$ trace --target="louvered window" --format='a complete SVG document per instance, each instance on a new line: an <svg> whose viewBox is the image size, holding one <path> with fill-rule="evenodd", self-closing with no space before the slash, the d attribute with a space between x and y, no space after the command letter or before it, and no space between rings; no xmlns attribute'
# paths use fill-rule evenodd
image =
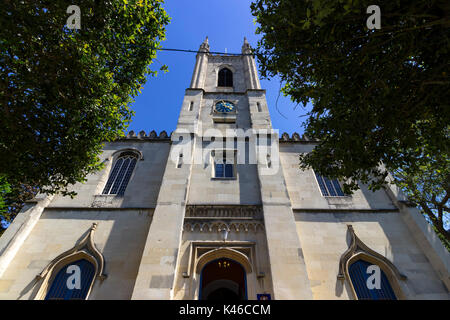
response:
<svg viewBox="0 0 450 320"><path fill-rule="evenodd" d="M232 87L233 85L233 76L232 71L226 68L224 68L220 70L218 74L218 86L221 87Z"/></svg>
<svg viewBox="0 0 450 320"><path fill-rule="evenodd" d="M112 194L123 195L130 179L137 162L137 157L135 153L129 152L123 152L116 161L106 184L102 194Z"/></svg>
<svg viewBox="0 0 450 320"><path fill-rule="evenodd" d="M47 293L45 300L82 300L86 299L90 287L94 278L95 272L95 268L93 264L85 259L81 259L70 263L62 268L57 274L53 280ZM69 288L68 281L71 285L74 276L79 276L79 288ZM80 269L80 273L74 272L67 272L69 266L74 265ZM70 280L69 277L73 277Z"/></svg>
<svg viewBox="0 0 450 320"><path fill-rule="evenodd" d="M359 300L397 300L397 299L385 273L380 269L380 289L375 288L369 289L367 282L368 278L374 273L372 272L367 273L367 268L373 264L363 260L358 260L349 266L349 274L354 288L356 293Z"/></svg>
<svg viewBox="0 0 450 320"><path fill-rule="evenodd" d="M345 196L339 183L337 179L332 180L326 177L321 176L317 173L315 173L317 181L321 190L323 196Z"/></svg>

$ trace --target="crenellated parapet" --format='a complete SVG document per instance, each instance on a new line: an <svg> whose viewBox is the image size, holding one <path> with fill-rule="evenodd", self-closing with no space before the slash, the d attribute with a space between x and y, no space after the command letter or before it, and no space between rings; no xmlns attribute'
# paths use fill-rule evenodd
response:
<svg viewBox="0 0 450 320"><path fill-rule="evenodd" d="M280 142L292 142L311 143L316 143L320 140L310 138L305 134L304 134L301 136L296 132L293 133L292 136L289 136L289 134L285 132L280 135L279 143Z"/></svg>
<svg viewBox="0 0 450 320"><path fill-rule="evenodd" d="M141 140L164 141L170 141L172 133L168 134L165 130L161 131L159 136L156 131L152 130L148 134L143 130L136 134L133 130L128 132L126 136L117 139L116 141L131 140ZM312 143L316 143L320 140L310 138L306 134L300 135L295 131L291 136L285 132L280 135L279 142L289 142Z"/></svg>
<svg viewBox="0 0 450 320"><path fill-rule="evenodd" d="M116 141L131 140L140 140L161 141L170 141L171 133L169 136L165 130L161 131L159 135L153 130L147 134L144 130L140 131L137 135L133 130L128 132L126 136L118 138Z"/></svg>

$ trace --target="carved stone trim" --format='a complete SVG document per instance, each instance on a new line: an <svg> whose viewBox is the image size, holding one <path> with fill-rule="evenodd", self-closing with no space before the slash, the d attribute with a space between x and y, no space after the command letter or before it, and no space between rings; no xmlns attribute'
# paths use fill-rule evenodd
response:
<svg viewBox="0 0 450 320"><path fill-rule="evenodd" d="M238 205L240 206L223 206L201 205L187 205L186 208L186 213L185 217L190 218L194 217L211 218L220 218L224 219L231 218L259 219L263 218L262 217L262 210L261 206L253 206L255 205L244 206Z"/></svg>
<svg viewBox="0 0 450 320"><path fill-rule="evenodd" d="M93 241L93 237L98 223L93 223L89 231L83 239L77 244L72 248L64 252L51 261L37 277L38 279L42 279L46 277L53 268L62 260L79 252L83 252L94 258L97 264L96 277L101 280L103 280L108 276L104 272L104 267L105 263L104 258L102 254L96 247Z"/></svg>
<svg viewBox="0 0 450 320"><path fill-rule="evenodd" d="M200 273L203 267L210 262L217 259L224 258L229 258L234 260L240 263L244 268L247 273L252 273L252 266L249 257L243 253L231 248L219 247L220 248L213 249L205 253L198 258L196 268L196 273Z"/></svg>
<svg viewBox="0 0 450 320"><path fill-rule="evenodd" d="M248 273L254 272L261 277L264 277L264 273L260 272L259 260L256 255L255 244L254 242L244 241L230 241L226 243L219 241L191 241L189 247L189 259L186 267L186 271L182 274L184 278L189 278L194 273L200 273L203 266L208 262L215 259L228 257L241 263ZM243 264L242 260L247 260Z"/></svg>
<svg viewBox="0 0 450 320"><path fill-rule="evenodd" d="M262 221L226 221L185 221L183 228L183 231L188 231L192 232L196 231L203 232L219 232L223 230L239 232L247 232L251 231L256 232L259 230L264 231L264 225Z"/></svg>
<svg viewBox="0 0 450 320"><path fill-rule="evenodd" d="M129 152L134 153L139 160L144 160L143 154L142 151L136 148L132 147L127 147L129 148L125 148L114 151L111 156L112 159L114 159L119 156L123 153ZM107 158L108 161L110 158Z"/></svg>
<svg viewBox="0 0 450 320"><path fill-rule="evenodd" d="M352 226L353 225L347 225L349 231L351 236L351 243L349 247L342 255L340 259L339 266L339 272L337 277L340 281L346 279L350 280L348 276L347 267L348 262L354 257L362 253L366 255L382 262L388 266L392 270L396 277L402 280L406 280L408 278L399 272L399 271L392 262L385 257L371 249L362 242L356 235Z"/></svg>
<svg viewBox="0 0 450 320"><path fill-rule="evenodd" d="M119 195L115 194L111 195L109 194L105 195L101 194L99 195L94 195L94 199L90 207L93 208L100 208L119 207L122 205L123 199L123 195Z"/></svg>

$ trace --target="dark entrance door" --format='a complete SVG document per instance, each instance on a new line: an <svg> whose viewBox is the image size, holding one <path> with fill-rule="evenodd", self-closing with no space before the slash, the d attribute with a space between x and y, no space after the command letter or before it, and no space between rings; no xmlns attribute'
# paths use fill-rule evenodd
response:
<svg viewBox="0 0 450 320"><path fill-rule="evenodd" d="M237 262L231 259L225 258L214 260L205 265L201 273L200 294L200 300L230 301L245 300L247 299L246 286L246 273L243 267Z"/></svg>

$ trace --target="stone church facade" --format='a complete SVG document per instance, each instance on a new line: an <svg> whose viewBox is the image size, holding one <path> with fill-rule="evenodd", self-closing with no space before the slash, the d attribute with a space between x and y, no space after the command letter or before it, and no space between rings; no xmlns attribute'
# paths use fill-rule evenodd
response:
<svg viewBox="0 0 450 320"><path fill-rule="evenodd" d="M343 194L339 181L324 178L312 170L300 171L298 155L312 150L316 143L304 136L279 134L272 127L264 91L260 86L255 61L248 43L244 41L241 55L213 55L206 39L199 48L190 87L186 89L176 130L170 136L166 133L131 133L118 141L106 143L100 159L106 164L102 172L89 176L86 183L73 186L78 195L74 198L40 195L28 203L0 239L0 299L249 299L449 299L450 279L450 259L448 253L418 210L410 206L402 194L391 186L373 193L364 185L352 195ZM70 277L78 274L80 278L70 278L75 288L67 288Z"/></svg>

